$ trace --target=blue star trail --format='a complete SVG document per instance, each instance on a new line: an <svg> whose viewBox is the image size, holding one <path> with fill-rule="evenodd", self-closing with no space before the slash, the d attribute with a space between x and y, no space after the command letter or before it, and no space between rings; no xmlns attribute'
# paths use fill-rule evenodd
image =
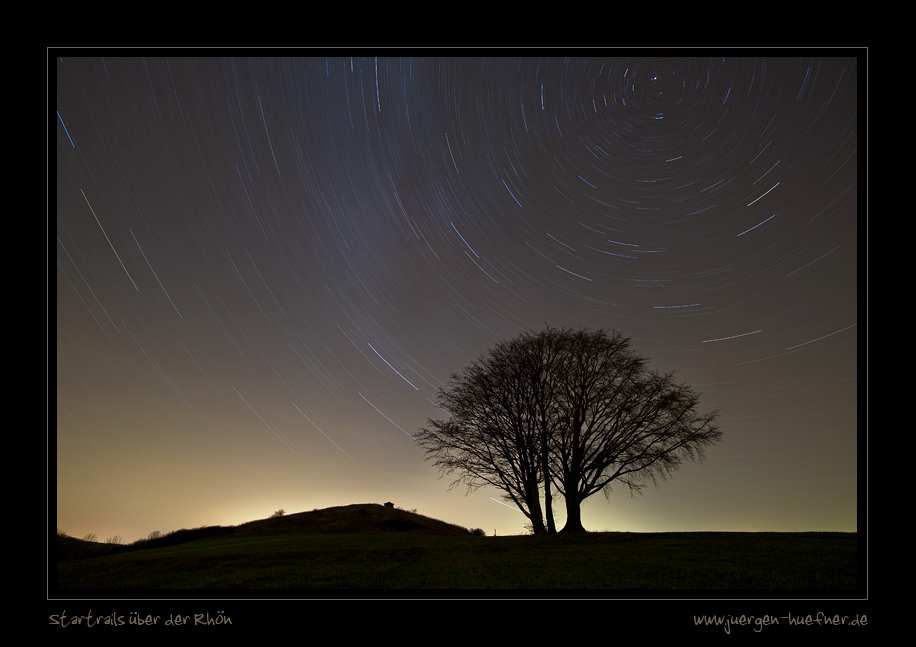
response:
<svg viewBox="0 0 916 647"><path fill-rule="evenodd" d="M667 51L558 51L553 56L450 56L388 57L385 50L314 57L311 50L274 50L252 57L184 56L62 50L51 54L50 120L56 145L52 197L56 255L55 374L56 523L71 535L145 537L152 531L240 523L270 514L384 500L453 523L520 535L527 520L488 488L466 496L425 461L411 434L444 413L433 405L438 388L497 343L543 326L620 330L656 370L673 371L701 394L702 410L719 409L724 438L703 464L678 471L675 486L648 489L640 501L615 493L583 507L583 524L595 530L856 530L859 487L857 381L859 302L858 102L865 95L863 51L809 57L775 50L762 56L669 57Z"/></svg>

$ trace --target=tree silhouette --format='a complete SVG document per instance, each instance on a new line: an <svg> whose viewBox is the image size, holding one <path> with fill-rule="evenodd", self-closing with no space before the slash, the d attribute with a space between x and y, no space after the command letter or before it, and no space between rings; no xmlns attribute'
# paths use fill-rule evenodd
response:
<svg viewBox="0 0 916 647"><path fill-rule="evenodd" d="M554 371L548 370L552 349L546 337L523 336L497 345L487 355L465 369L461 375L454 374L449 385L438 392L437 405L451 417L444 421L429 420L430 426L419 431L416 439L444 474L459 472L460 476L451 487L464 483L472 490L488 484L500 489L530 520L535 534L543 534L554 529L550 503L549 479L545 479L546 440L553 429L554 416L539 416L539 410L551 405L543 399ZM547 485L545 501L548 508L547 525L540 502L541 482Z"/></svg>
<svg viewBox="0 0 916 647"><path fill-rule="evenodd" d="M648 370L646 360L630 350L630 341L617 332L559 330L548 327L543 332L523 334L507 342L501 342L439 390L436 404L450 416L444 421L429 420L429 425L418 432L416 439L443 474L460 473L452 488L463 482L470 491L487 484L496 487L526 515L535 534L553 534L552 492L555 488L565 499L567 518L563 533L584 532L580 511L581 502L600 490L607 495L614 480L627 485L634 494L648 483L667 478L686 459L703 460L705 447L722 439L715 421L718 413L698 414L699 396L685 384L676 384L673 374ZM546 512L541 507L542 490Z"/></svg>

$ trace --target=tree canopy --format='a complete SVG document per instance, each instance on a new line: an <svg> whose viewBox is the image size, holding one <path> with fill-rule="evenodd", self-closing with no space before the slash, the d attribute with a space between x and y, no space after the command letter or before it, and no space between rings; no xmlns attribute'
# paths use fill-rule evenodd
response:
<svg viewBox="0 0 916 647"><path fill-rule="evenodd" d="M527 332L507 342L501 342L459 374L453 374L449 383L438 391L436 405L449 416L444 420L430 420L415 438L443 474L459 474L452 487L463 484L471 491L487 484L498 489L526 515L535 534L555 534L552 494L559 491L566 503L567 521L562 533L583 532L580 510L582 501L599 491L607 493L614 480L627 485L633 493L672 474L684 460L703 460L706 447L721 440L721 432L715 422L718 412L698 414L699 396L685 384L677 384L673 374L649 370L647 360L630 349L631 340L616 332L548 328L539 332Z"/></svg>

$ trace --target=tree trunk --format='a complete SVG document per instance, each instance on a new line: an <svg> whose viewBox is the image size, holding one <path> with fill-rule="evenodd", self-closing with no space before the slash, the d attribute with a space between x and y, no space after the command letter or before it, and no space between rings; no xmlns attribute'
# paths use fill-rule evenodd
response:
<svg viewBox="0 0 916 647"><path fill-rule="evenodd" d="M526 489L529 516L532 526L532 532L536 535L541 535L548 534L544 524L544 520L541 508L538 484L534 481L533 486L529 483Z"/></svg>
<svg viewBox="0 0 916 647"><path fill-rule="evenodd" d="M550 491L549 478L545 485L545 510L547 529L547 534L552 535L558 534L557 533L556 527L552 510L552 495Z"/></svg>
<svg viewBox="0 0 916 647"><path fill-rule="evenodd" d="M545 503L545 512L547 528L547 534L552 535L557 534L552 505L551 479L549 457L549 450L551 441L547 434L548 424L546 420L546 414L542 412L540 445L541 453L540 458L541 462L540 466L544 483Z"/></svg>
<svg viewBox="0 0 916 647"><path fill-rule="evenodd" d="M581 520L581 514L580 507L581 501L575 493L570 498L571 491L567 490L566 502L567 516L566 524L560 532L563 534L568 534L583 533L587 532L582 525Z"/></svg>
<svg viewBox="0 0 916 647"><path fill-rule="evenodd" d="M529 518L531 522L532 526L532 530L533 534L538 535L543 535L547 534L544 524L544 522L539 509L536 514L532 514Z"/></svg>
<svg viewBox="0 0 916 647"><path fill-rule="evenodd" d="M546 529L547 534L552 535L558 534L557 532L552 509L552 501L551 482L546 459L542 467L545 475L544 477L545 503L545 512L547 528Z"/></svg>

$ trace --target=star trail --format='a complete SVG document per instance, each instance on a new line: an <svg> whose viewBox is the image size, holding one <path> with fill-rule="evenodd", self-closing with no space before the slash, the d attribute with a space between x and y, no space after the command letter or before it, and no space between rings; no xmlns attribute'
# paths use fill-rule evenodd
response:
<svg viewBox="0 0 916 647"><path fill-rule="evenodd" d="M468 494L435 471L411 437L432 416L437 388L496 343L545 326L620 330L656 369L672 370L701 394L701 410L719 408L724 439L701 464L686 463L669 481L633 500L624 487L582 506L587 530L669 531L682 530L857 530L860 428L857 404L858 272L858 79L864 51L831 56L681 57L611 50L547 57L319 57L303 49L279 57L50 57L56 176L49 209L56 219L56 429L51 432L57 526L69 534L139 539L154 531L236 524L272 514L385 500L428 516L502 535L524 533L525 517L487 488Z"/></svg>

